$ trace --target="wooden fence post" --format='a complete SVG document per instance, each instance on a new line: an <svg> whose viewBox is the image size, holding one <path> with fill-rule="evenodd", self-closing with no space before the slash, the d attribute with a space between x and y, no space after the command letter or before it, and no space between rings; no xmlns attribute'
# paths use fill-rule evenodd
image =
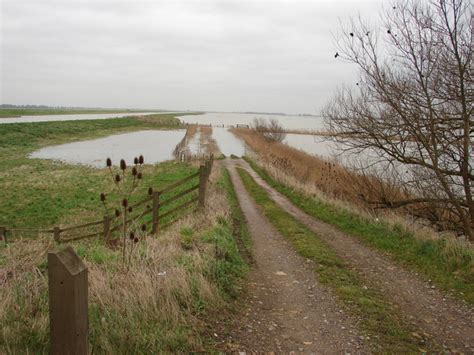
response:
<svg viewBox="0 0 474 355"><path fill-rule="evenodd" d="M205 196L207 180L206 167L203 165L201 165L199 171L199 190L198 201L198 205L200 208L204 207L205 203Z"/></svg>
<svg viewBox="0 0 474 355"><path fill-rule="evenodd" d="M160 193L158 192L153 192L153 202L152 221L152 234L156 234L158 232L159 228L159 218L160 198Z"/></svg>
<svg viewBox="0 0 474 355"><path fill-rule="evenodd" d="M7 244L6 229L5 227L0 227L0 241L3 240L4 240L5 244Z"/></svg>
<svg viewBox="0 0 474 355"><path fill-rule="evenodd" d="M50 353L54 355L59 354L66 354L77 355L88 354L88 283L87 268L83 261L78 257L69 245L65 250L50 252L48 254L49 298L50 326L50 344L51 348Z"/></svg>
<svg viewBox="0 0 474 355"><path fill-rule="evenodd" d="M55 228L54 226L53 232L54 240L59 243L60 243L60 233L61 231L59 227L57 225Z"/></svg>
<svg viewBox="0 0 474 355"><path fill-rule="evenodd" d="M107 243L109 241L110 235L110 217L106 216L104 216L103 223L103 229L104 239Z"/></svg>

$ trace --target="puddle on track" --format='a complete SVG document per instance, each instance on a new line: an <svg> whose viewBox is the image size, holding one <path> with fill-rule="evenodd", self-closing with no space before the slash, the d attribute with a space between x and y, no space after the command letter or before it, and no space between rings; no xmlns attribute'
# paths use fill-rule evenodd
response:
<svg viewBox="0 0 474 355"><path fill-rule="evenodd" d="M141 154L145 157L145 163L156 163L174 159L173 152L175 147L185 135L186 130L146 130L109 136L104 138L70 143L46 147L36 151L30 154L30 158L50 159L72 164L76 164L90 166L97 168L105 167L105 161L108 156L116 166L123 157L129 164L133 162L133 158Z"/></svg>

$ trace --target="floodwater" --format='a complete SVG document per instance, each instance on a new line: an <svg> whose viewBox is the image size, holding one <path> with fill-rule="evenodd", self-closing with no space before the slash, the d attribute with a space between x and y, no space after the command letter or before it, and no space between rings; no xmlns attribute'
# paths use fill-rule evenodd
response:
<svg viewBox="0 0 474 355"><path fill-rule="evenodd" d="M235 136L225 128L218 128L214 127L213 130L212 136L215 140L220 150L224 155L228 156L233 155L241 157L241 156L245 155L245 147L243 141Z"/></svg>
<svg viewBox="0 0 474 355"><path fill-rule="evenodd" d="M201 141L200 143L201 137L201 133L199 127L196 132L190 141L188 142L187 147L191 153L191 154L195 155L199 155L198 156L202 154Z"/></svg>
<svg viewBox="0 0 474 355"><path fill-rule="evenodd" d="M114 165L118 165L121 158L125 159L127 163L132 163L134 158L142 154L145 159L145 163L156 163L174 159L173 152L175 147L182 139L187 131L184 130L147 130L109 136L104 138L70 143L47 147L38 150L30 154L30 158L50 159L72 164L78 164L100 168L105 167L105 161L107 157L111 158Z"/></svg>
<svg viewBox="0 0 474 355"><path fill-rule="evenodd" d="M7 118L0 118L0 124L17 123L45 122L56 121L65 121L88 120L106 119L117 118L121 118L131 116L138 116L154 114L160 113L162 112L128 112L124 113L85 114L76 114L54 115L40 115L26 116ZM167 114L168 112L162 114Z"/></svg>
<svg viewBox="0 0 474 355"><path fill-rule="evenodd" d="M331 159L335 159L337 154L337 145L334 143L324 139L323 137L314 135L294 134L287 134L283 142L284 143L292 147L305 152L312 155L316 155L324 158Z"/></svg>
<svg viewBox="0 0 474 355"><path fill-rule="evenodd" d="M275 119L286 129L299 130L324 130L324 126L322 118L317 116L300 116L282 115L260 114L234 113L205 113L200 115L179 116L178 118L183 122L193 124L195 123L200 124L223 125L226 127L231 126L235 126L239 124L252 125L254 118Z"/></svg>

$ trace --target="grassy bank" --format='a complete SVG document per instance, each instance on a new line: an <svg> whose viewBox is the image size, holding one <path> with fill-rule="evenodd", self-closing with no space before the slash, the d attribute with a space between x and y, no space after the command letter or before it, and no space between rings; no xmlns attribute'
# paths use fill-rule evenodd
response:
<svg viewBox="0 0 474 355"><path fill-rule="evenodd" d="M122 109L124 110L116 109L110 109L76 108L0 108L0 118L13 117L26 116L49 115L55 115L78 114L96 114L123 113L148 112L153 112L157 110L151 110Z"/></svg>
<svg viewBox="0 0 474 355"><path fill-rule="evenodd" d="M428 239L416 237L415 233L402 224L390 224L382 219L378 220L356 213L352 210L305 193L303 189L296 189L279 181L266 170L257 165L254 161L247 158L253 169L270 185L288 198L297 206L310 215L335 226L341 230L358 238L367 245L387 253L396 260L411 268L420 272L441 288L451 292L470 303L474 305L474 252L471 247L447 239Z"/></svg>
<svg viewBox="0 0 474 355"><path fill-rule="evenodd" d="M375 351L388 350L395 352L419 351L420 347L426 345L411 335L412 330L410 326L404 322L393 306L388 303L379 291L366 285L333 250L314 233L278 206L268 195L252 178L245 170L238 168L239 174L246 188L262 210L265 215L284 237L288 239L299 254L308 259L314 260L317 264L315 272L321 282L332 288L350 312L356 315L360 322L361 327L371 339L370 343Z"/></svg>
<svg viewBox="0 0 474 355"><path fill-rule="evenodd" d="M60 223L73 223L79 220L84 221L95 216L101 209L98 197L100 193L110 191L110 181L106 170L58 163L48 160L30 159L26 156L33 151L45 146L86 139L102 137L113 134L145 129L169 129L181 127L179 121L172 115L155 115L145 118L128 118L100 120L30 123L0 125L0 201L0 225L10 227L46 227ZM172 163L157 166L146 166L143 173L144 177L142 187L163 186L195 171L192 167ZM107 152L103 152L106 159Z"/></svg>
<svg viewBox="0 0 474 355"><path fill-rule="evenodd" d="M236 295L236 286L248 268L239 252L232 221L241 217L234 208L228 208L235 205L229 186L228 176L214 172L208 189L207 208L199 213L188 215L155 237L140 234L140 241L134 249L129 268L122 266L120 250L106 248L98 239L75 243L74 248L86 263L89 269L89 310L90 348L95 353L135 353L207 351L212 350L212 341L207 338L205 325L214 315L228 308L228 300ZM50 237L35 240L13 243L3 250L6 266L4 270L14 275L0 289L0 353L48 353L48 313L46 252L53 247ZM159 175L170 174L174 168L167 164L159 164Z"/></svg>

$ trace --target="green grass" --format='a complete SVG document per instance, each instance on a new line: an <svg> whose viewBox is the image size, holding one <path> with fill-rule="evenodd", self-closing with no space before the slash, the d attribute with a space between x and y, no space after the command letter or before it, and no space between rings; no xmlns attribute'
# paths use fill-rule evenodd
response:
<svg viewBox="0 0 474 355"><path fill-rule="evenodd" d="M126 109L121 110L119 109L100 109L78 108L0 108L0 117L12 117L40 115L54 115L77 114L97 114L120 113L128 113L132 114L135 112L153 112L157 110L140 110L132 109L134 110Z"/></svg>
<svg viewBox="0 0 474 355"><path fill-rule="evenodd" d="M189 225L184 224L177 233L160 234L155 238L148 237L138 244L129 269L123 269L120 249L111 249L104 246L103 241L95 239L78 242L73 245L76 252L89 266L90 297L89 302L89 334L90 348L95 353L125 353L185 352L213 350L214 340L209 338L206 326L216 315L228 310L232 302L227 302L239 295L237 286L248 270L248 266L240 254L232 222L235 217L233 211L229 220L224 207L221 215L209 217L205 214L194 216ZM37 241L34 264L22 265L22 270L15 279L0 289L0 298L5 301L5 308L0 311L0 321L2 328L0 335L0 353L47 353L49 347L48 318L47 268L46 255L39 252L45 248ZM228 176L224 175L219 179L218 194L228 194ZM200 220L205 220L208 227L200 229L193 227ZM169 168L170 164L160 164L164 175ZM19 256L24 256L22 251L16 250ZM15 248L16 244L11 244L8 248Z"/></svg>
<svg viewBox="0 0 474 355"><path fill-rule="evenodd" d="M179 127L179 121L172 115L154 115L145 120L128 118L101 120L29 123L0 125L0 201L0 225L8 227L48 228L54 224L80 220L87 222L90 217L96 219L96 215L102 208L98 198L100 192L109 192L111 188L110 177L106 169L95 169L82 166L63 164L41 159L29 159L27 155L36 149L44 146L85 139L101 137L122 132L145 129L166 129ZM145 165L142 189L137 195L142 195L148 186L158 187L163 186L193 173L195 169L182 164L167 163L153 166ZM104 152L104 160L108 153Z"/></svg>
<svg viewBox="0 0 474 355"><path fill-rule="evenodd" d="M369 246L387 253L395 260L423 274L441 288L451 292L470 303L474 305L474 253L467 248L455 247L444 239L434 240L425 240L419 239L400 225L393 227L383 222L375 222L362 217L348 210L304 194L278 182L252 160L246 158L254 170L270 185L288 198L297 206L310 215L332 225L345 232L358 238Z"/></svg>
<svg viewBox="0 0 474 355"><path fill-rule="evenodd" d="M370 343L375 351L406 352L415 352L426 345L411 335L412 330L393 307L389 304L378 290L365 284L355 272L321 239L313 232L279 207L245 170L237 168L240 176L246 188L269 220L291 243L300 255L316 262L315 273L320 281L333 289L348 310L360 319L360 325L370 336Z"/></svg>
<svg viewBox="0 0 474 355"><path fill-rule="evenodd" d="M250 258L252 257L251 253L252 246L252 242L250 234L247 227L245 217L240 207L234 187L231 181L230 174L226 168L222 168L221 173L221 178L218 183L226 192L231 212L231 216L233 221L234 233L238 239L238 243L240 243L241 252L245 254Z"/></svg>

